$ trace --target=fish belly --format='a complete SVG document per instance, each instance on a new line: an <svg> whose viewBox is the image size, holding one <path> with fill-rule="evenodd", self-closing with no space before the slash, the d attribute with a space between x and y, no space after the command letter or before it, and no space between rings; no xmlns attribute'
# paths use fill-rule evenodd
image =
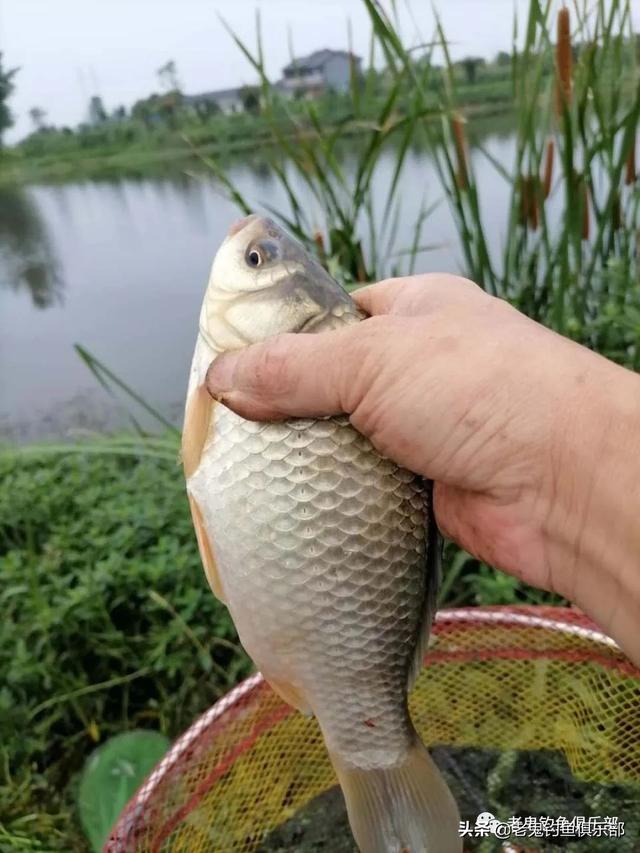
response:
<svg viewBox="0 0 640 853"><path fill-rule="evenodd" d="M292 687L318 718L329 748L359 763L394 762L406 749L411 730L406 704L407 682L423 620L428 580L426 576L427 516L422 480L380 456L344 417L321 420L298 420L276 425L248 422L221 405L216 405L199 467L188 483L188 490L197 501L214 554L225 597L243 645L268 680Z"/></svg>

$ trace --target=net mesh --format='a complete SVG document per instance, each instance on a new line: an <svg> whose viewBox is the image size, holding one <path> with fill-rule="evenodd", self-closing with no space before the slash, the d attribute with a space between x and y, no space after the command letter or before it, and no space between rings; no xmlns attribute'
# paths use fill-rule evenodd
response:
<svg viewBox="0 0 640 853"><path fill-rule="evenodd" d="M555 750L563 752L573 777L586 782L640 785L640 672L580 611L564 608L519 607L446 610L438 614L422 673L410 698L411 716L425 744L505 750ZM104 849L110 853L130 851L255 851L274 828L286 822L308 803L337 783L317 723L285 705L257 674L247 680L203 715L175 744L125 808Z"/></svg>

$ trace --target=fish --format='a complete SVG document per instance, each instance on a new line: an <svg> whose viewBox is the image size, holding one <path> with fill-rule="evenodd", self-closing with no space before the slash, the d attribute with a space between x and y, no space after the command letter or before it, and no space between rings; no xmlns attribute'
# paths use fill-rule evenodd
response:
<svg viewBox="0 0 640 853"><path fill-rule="evenodd" d="M182 444L186 488L202 562L212 591L228 607L243 647L276 693L294 708L317 719L343 794L354 839L363 853L460 853L458 806L414 727L408 709L408 694L422 665L436 604L442 545L433 512L431 484L379 454L368 440L351 425L346 415L317 419L302 418L279 422L254 422L242 418L206 391L206 372L215 357L283 333L318 334L367 320L348 293L305 248L271 219L253 214L233 224L214 258L203 301L188 386Z"/></svg>

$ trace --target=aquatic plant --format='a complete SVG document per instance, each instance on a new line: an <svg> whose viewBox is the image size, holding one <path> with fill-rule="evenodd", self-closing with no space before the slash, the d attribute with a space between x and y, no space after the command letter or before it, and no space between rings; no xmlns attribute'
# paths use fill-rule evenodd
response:
<svg viewBox="0 0 640 853"><path fill-rule="evenodd" d="M640 99L637 41L631 27L631 9L628 0L577 2L554 15L551 0L531 0L523 31L515 20L511 64L516 135L515 158L510 167L498 162L479 144L470 157L464 138L472 123L464 124L457 96L457 82L443 27L437 23L437 43L445 64L440 135L426 125L441 185L454 213L464 262L463 272L491 293L506 298L530 316L608 356L637 369L640 365L640 298L637 235L640 224L638 183L635 165ZM411 75L424 102L428 96L420 75L414 74L412 58L377 2L366 0L376 34L386 52ZM486 205L476 173L483 168L495 169L509 186L509 205L503 212ZM489 244L487 224L489 218L503 217L501 248Z"/></svg>

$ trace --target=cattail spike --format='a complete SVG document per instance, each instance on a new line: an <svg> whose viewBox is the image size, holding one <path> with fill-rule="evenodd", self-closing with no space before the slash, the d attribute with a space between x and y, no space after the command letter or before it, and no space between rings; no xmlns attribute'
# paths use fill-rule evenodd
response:
<svg viewBox="0 0 640 853"><path fill-rule="evenodd" d="M570 15L568 7L564 7L558 11L557 28L556 63L556 109L558 116L562 116L565 109L568 109L571 103L572 85L572 51L570 25Z"/></svg>
<svg viewBox="0 0 640 853"><path fill-rule="evenodd" d="M635 133L627 156L625 170L625 185L631 185L635 183L637 178L636 155L636 137Z"/></svg>
<svg viewBox="0 0 640 853"><path fill-rule="evenodd" d="M325 257L325 249L324 240L322 232L318 229L316 229L313 235L313 240L315 244L317 249L318 255L322 261Z"/></svg>
<svg viewBox="0 0 640 853"><path fill-rule="evenodd" d="M543 198L547 199L550 193L553 179L553 174L555 150L555 143L553 137L549 137L546 145L544 169L542 186L543 192Z"/></svg>
<svg viewBox="0 0 640 853"><path fill-rule="evenodd" d="M452 119L452 129L457 162L457 172L456 179L458 188L462 191L468 188L469 183L466 154L466 150L464 126L464 120L460 115L455 115Z"/></svg>
<svg viewBox="0 0 640 853"><path fill-rule="evenodd" d="M520 224L524 227L530 227L533 231L537 230L539 223L539 210L538 193L539 187L537 175L530 175L520 177L520 191L521 195L520 218Z"/></svg>

